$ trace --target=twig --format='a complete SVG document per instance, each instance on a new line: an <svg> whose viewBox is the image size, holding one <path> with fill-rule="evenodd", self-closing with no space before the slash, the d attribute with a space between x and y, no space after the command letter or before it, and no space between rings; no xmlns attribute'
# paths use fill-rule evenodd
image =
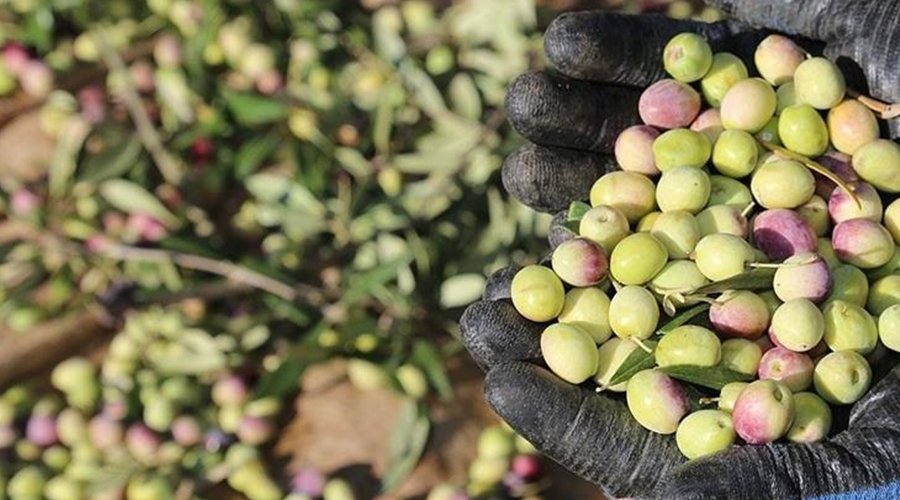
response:
<svg viewBox="0 0 900 500"><path fill-rule="evenodd" d="M94 33L104 61L112 73L117 74L122 84L118 93L123 100L135 126L139 139L152 157L165 181L171 184L178 184L183 174L184 169L182 164L167 151L155 129L139 96L129 73L121 57L110 44L104 29L96 29Z"/></svg>
<svg viewBox="0 0 900 500"><path fill-rule="evenodd" d="M207 301L230 297L236 295L243 294L255 289L245 283L232 283L225 280L196 286L196 287L175 292L168 292L143 295L138 295L135 299L135 306L147 304L167 304L176 303L185 299L201 299Z"/></svg>
<svg viewBox="0 0 900 500"><path fill-rule="evenodd" d="M900 116L900 105L896 104L888 104L868 96L863 95L857 91L848 88L847 94L851 97L856 99L871 110L878 113L882 119L888 120Z"/></svg>
<svg viewBox="0 0 900 500"><path fill-rule="evenodd" d="M142 248L118 244L106 241L100 244L96 250L98 254L121 261L131 261L161 263L171 262L181 267L206 272L224 277L232 281L265 291L289 301L294 301L299 297L297 288L285 283L239 265L225 261L217 260L196 255L157 249Z"/></svg>

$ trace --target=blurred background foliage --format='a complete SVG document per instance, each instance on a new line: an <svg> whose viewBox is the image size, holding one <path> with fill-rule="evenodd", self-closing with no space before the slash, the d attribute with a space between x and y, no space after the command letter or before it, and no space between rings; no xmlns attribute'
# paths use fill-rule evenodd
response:
<svg viewBox="0 0 900 500"><path fill-rule="evenodd" d="M252 498L278 498L291 489L289 476L264 450L290 410L283 402L297 393L299 377L310 364L337 357L351 358L346 374L359 389L390 386L411 400L398 426L382 487L385 492L400 484L418 460L429 434L429 400L453 397L444 361L460 351L456 322L463 307L481 295L486 275L506 265L535 261L544 249L549 217L535 214L505 194L498 178L502 160L519 144L503 113L504 88L518 73L543 67L541 31L558 10L577 8L604 8L716 19L718 14L695 2L602 0L586 1L483 0L435 1L241 0L1 0L0 5L0 123L33 123L24 140L0 137L7 150L23 148L0 162L0 345L32 336L48 323L102 306L114 313L114 341L90 362L61 364L49 387L40 378L8 388L1 401L0 436L0 499L5 488L23 498L36 481L61 477L59 491L128 493L128 498L204 497L204 489L222 480ZM474 471L469 494L489 494L507 471L514 448L501 444L501 459ZM125 444L102 447L62 425L80 420L110 422ZM60 435L49 441L28 433L37 417L51 417ZM204 438L179 440L172 423L189 414ZM148 441L172 450L147 458ZM59 448L67 459L48 463L47 451ZM318 496L312 486L296 495Z"/></svg>

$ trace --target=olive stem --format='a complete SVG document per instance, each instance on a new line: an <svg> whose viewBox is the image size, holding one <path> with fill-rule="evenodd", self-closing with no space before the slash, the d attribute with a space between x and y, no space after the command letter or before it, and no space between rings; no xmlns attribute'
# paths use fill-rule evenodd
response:
<svg viewBox="0 0 900 500"><path fill-rule="evenodd" d="M689 300L694 300L712 305L716 304L717 303L716 299L712 299L706 296L702 295L695 295L693 296L689 296Z"/></svg>
<svg viewBox="0 0 900 500"><path fill-rule="evenodd" d="M747 267L756 268L763 268L778 269L788 267L797 267L807 265L815 262L819 258L818 255L811 255L803 260L799 260L795 262L771 263L749 263Z"/></svg>
<svg viewBox="0 0 900 500"><path fill-rule="evenodd" d="M896 118L900 115L900 105L896 104L888 104L868 96L862 94L852 89L848 89L847 94L856 99L870 109L878 113L882 119L886 120Z"/></svg>
<svg viewBox="0 0 900 500"><path fill-rule="evenodd" d="M746 218L752 211L755 207L756 203L752 201L741 211L741 215Z"/></svg>
<svg viewBox="0 0 900 500"><path fill-rule="evenodd" d="M649 354L653 352L653 350L646 345L643 341L634 337L630 337L630 340L636 344L639 347Z"/></svg>

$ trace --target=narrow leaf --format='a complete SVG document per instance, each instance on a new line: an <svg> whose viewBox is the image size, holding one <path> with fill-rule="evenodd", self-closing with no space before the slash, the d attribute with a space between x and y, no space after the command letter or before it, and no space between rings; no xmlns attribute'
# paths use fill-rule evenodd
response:
<svg viewBox="0 0 900 500"><path fill-rule="evenodd" d="M659 368L660 370L673 378L696 385L717 390L730 383L737 382L747 382L753 379L753 376L741 373L725 368L717 366L709 367L705 367L689 365L673 365Z"/></svg>
<svg viewBox="0 0 900 500"><path fill-rule="evenodd" d="M130 170L137 161L142 151L142 146L136 135L131 135L125 140L105 150L98 155L85 160L80 168L79 181L96 182L121 176Z"/></svg>
<svg viewBox="0 0 900 500"><path fill-rule="evenodd" d="M344 169L355 177L363 177L369 175L373 170L369 161L356 149L339 147L334 150L334 157Z"/></svg>
<svg viewBox="0 0 900 500"><path fill-rule="evenodd" d="M239 179L245 178L256 171L259 167L276 149L280 142L280 137L274 133L270 133L249 140L242 144L235 157L234 166L235 175Z"/></svg>
<svg viewBox="0 0 900 500"><path fill-rule="evenodd" d="M674 317L664 325L656 331L655 335L662 336L678 327L684 325L697 316L710 308L710 304L702 303L684 311L680 314Z"/></svg>
<svg viewBox="0 0 900 500"><path fill-rule="evenodd" d="M112 179L104 182L99 189L100 193L106 201L118 209L128 213L137 213L147 215L155 218L165 225L171 227L178 227L179 219L173 214L152 194L139 185L129 181L120 179Z"/></svg>
<svg viewBox="0 0 900 500"><path fill-rule="evenodd" d="M91 129L90 125L85 121L80 119L71 119L65 122L59 135L53 159L48 171L48 181L50 193L54 196L62 196L69 185L77 167L79 154Z"/></svg>
<svg viewBox="0 0 900 500"><path fill-rule="evenodd" d="M289 108L283 103L271 98L263 97L255 94L236 92L229 90L223 90L222 94L229 109L238 123L248 126L260 125L281 120L287 116Z"/></svg>
<svg viewBox="0 0 900 500"><path fill-rule="evenodd" d="M692 294L703 295L707 295L715 293L719 293L730 290L749 290L768 289L772 288L772 284L775 272L775 268L756 268L736 276L706 285L694 290Z"/></svg>
<svg viewBox="0 0 900 500"><path fill-rule="evenodd" d="M573 222L580 222L584 216L592 207L586 203L579 201L575 201L570 204L568 212L567 220Z"/></svg>
<svg viewBox="0 0 900 500"><path fill-rule="evenodd" d="M625 360L610 380L609 386L613 386L628 380L635 374L646 369L654 368L655 362L654 350L657 344L656 341L647 340L642 343L652 351L648 352L639 348L634 350Z"/></svg>
<svg viewBox="0 0 900 500"><path fill-rule="evenodd" d="M430 423L425 408L418 405L410 400L406 405L395 425L389 446L386 470L382 478L381 491L388 492L400 485L412 471L424 452L430 430Z"/></svg>
<svg viewBox="0 0 900 500"><path fill-rule="evenodd" d="M290 354L275 370L264 373L256 385L254 399L269 397L285 398L299 390L300 377L309 366L327 359L330 353L320 347L313 341L304 341L291 349Z"/></svg>
<svg viewBox="0 0 900 500"><path fill-rule="evenodd" d="M482 114L482 104L480 96L473 80L467 73L459 73L450 82L448 91L454 110L460 115L471 120L479 120Z"/></svg>
<svg viewBox="0 0 900 500"><path fill-rule="evenodd" d="M442 283L440 289L440 303L443 308L447 309L467 305L476 300L481 296L484 290L485 280L484 276L480 273L467 273L455 275L449 278Z"/></svg>
<svg viewBox="0 0 900 500"><path fill-rule="evenodd" d="M374 288L382 285L395 278L399 270L410 262L411 257L405 256L380 265L364 273L353 280L348 290L344 295L341 300L344 304L348 306L353 304L369 294Z"/></svg>
<svg viewBox="0 0 900 500"><path fill-rule="evenodd" d="M452 388L449 378L444 368L444 361L439 351L429 342L420 340L414 344L412 352L412 360L424 370L431 383L438 392L442 399L447 400L451 399L453 395Z"/></svg>

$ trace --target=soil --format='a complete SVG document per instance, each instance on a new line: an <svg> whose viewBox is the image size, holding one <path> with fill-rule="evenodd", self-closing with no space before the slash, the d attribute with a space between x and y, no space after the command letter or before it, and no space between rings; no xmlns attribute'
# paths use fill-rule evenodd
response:
<svg viewBox="0 0 900 500"><path fill-rule="evenodd" d="M362 498L421 499L434 486L442 482L464 484L468 465L475 457L475 443L482 428L500 422L484 402L481 370L463 354L451 360L447 369L453 381L454 397L450 402L432 401L433 427L425 455L411 475L392 495L377 496L377 478L384 470L387 444L403 403L402 396L389 389L361 391L353 386L346 377L344 360L333 360L312 368L305 374L301 383L301 393L296 402L296 414L275 447L276 454L289 457L290 468L313 467L330 474L346 477L357 487ZM604 500L596 487L568 473L548 460L550 487L544 494L545 498L576 498L586 500Z"/></svg>

